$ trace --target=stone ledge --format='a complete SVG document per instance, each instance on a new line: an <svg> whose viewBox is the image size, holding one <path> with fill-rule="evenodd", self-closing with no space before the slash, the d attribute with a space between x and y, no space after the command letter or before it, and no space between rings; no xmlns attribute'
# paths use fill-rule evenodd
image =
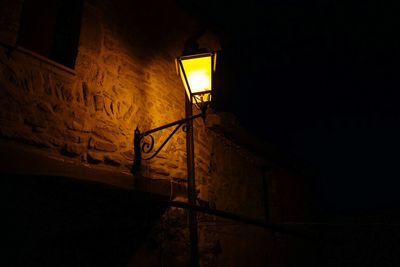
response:
<svg viewBox="0 0 400 267"><path fill-rule="evenodd" d="M106 184L112 186L127 189L134 189L134 178L132 175L114 171L111 169L106 169L94 168L88 165L80 164L72 160L59 158L60 157L51 157L50 153L13 142L0 141L0 148L2 152L0 158L0 173L22 175L38 175L60 177L67 177L73 179L77 179Z"/></svg>
<svg viewBox="0 0 400 267"><path fill-rule="evenodd" d="M55 177L63 177L76 180L91 182L122 189L139 191L152 194L159 197L172 199L178 196L186 196L186 187L183 185L172 183L168 180L162 180L152 179L142 176L138 176L134 177L132 174L128 173L119 172L109 167L100 168L81 163L68 159L63 159L58 157L54 157L48 152L14 142L0 141L0 149L2 153L0 157L0 174L23 175Z"/></svg>

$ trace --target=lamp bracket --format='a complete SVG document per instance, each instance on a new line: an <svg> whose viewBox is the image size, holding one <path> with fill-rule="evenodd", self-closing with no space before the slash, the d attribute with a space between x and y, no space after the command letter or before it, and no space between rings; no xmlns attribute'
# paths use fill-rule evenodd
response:
<svg viewBox="0 0 400 267"><path fill-rule="evenodd" d="M168 142L175 133L182 127L182 130L186 132L190 126L186 123L200 117L205 118L205 110L201 109L201 113L178 120L164 125L141 133L138 127L134 130L134 160L132 170L133 175L140 170L141 164L141 160L149 160L154 158L162 149ZM174 130L173 130L158 148L153 152L155 142L154 138L152 134L159 131L169 128L175 126ZM145 158L141 156L142 153L151 155Z"/></svg>

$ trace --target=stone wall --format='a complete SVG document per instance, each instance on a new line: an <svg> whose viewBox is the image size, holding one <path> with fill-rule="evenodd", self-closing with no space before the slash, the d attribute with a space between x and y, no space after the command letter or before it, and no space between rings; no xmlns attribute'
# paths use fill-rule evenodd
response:
<svg viewBox="0 0 400 267"><path fill-rule="evenodd" d="M0 46L0 74L1 93L0 101L2 106L1 115L0 137L25 143L47 151L54 156L73 158L78 162L100 168L109 167L122 172L129 172L133 158L133 132L137 125L142 130L147 130L183 117L184 91L175 72L174 58L179 55L183 47L183 42L196 26L181 13L172 1L158 1L155 9L151 3L133 3L121 0L117 6L111 1L85 1L84 5L79 47L75 69L71 70L17 45L18 12L13 12L13 17L4 9L8 16L1 18L5 21L12 22L10 27L5 27L5 22L0 25L4 42L11 46ZM174 137L161 155L148 164L145 173L149 177L169 179L175 177L183 178L185 162L184 157L183 134L179 133ZM164 132L155 137L159 144L168 133ZM147 9L152 16L142 13ZM185 25L177 30L176 24Z"/></svg>
<svg viewBox="0 0 400 267"><path fill-rule="evenodd" d="M222 133L210 130L211 141L210 176L208 187L208 199L211 207L261 221L265 221L264 204L263 168L265 163L259 158L254 156L250 151ZM200 238L200 247L205 255L203 259L204 266L267 266L270 262L268 255L271 251L271 232L266 229L240 223L235 221L212 216L201 216L199 220Z"/></svg>
<svg viewBox="0 0 400 267"><path fill-rule="evenodd" d="M79 45L75 68L69 69L17 45L17 39L21 1L7 1L13 4L1 9L0 23L0 137L2 141L23 144L62 162L66 160L95 169L106 169L116 173L130 173L133 160L133 132L137 126L143 131L183 118L185 93L180 80L176 75L174 58L180 54L185 40L199 28L197 22L190 18L172 1L135 1L89 0L84 2ZM265 184L265 167L272 163L254 155L253 151L222 131L218 131L200 119L194 122L195 146L195 173L199 204L260 220L270 217L271 221L282 221L278 215L283 202L271 177ZM199 215L200 254L202 266L263 266L274 261L270 257L273 245L271 233L264 229L237 223L206 215ZM163 216L148 242L138 254L132 257L132 264L148 260L155 264L162 262L167 266L185 266L188 261L189 245L185 211L171 207ZM184 132L178 132L157 157L144 163L142 175L148 179L166 181L186 185L186 153ZM157 147L169 133L167 130L154 135ZM291 175L274 175L274 177L288 177L279 189L285 191L284 184L290 180ZM267 215L265 205L270 205L271 214ZM279 168L274 167L274 173L281 173ZM284 205L295 207L294 200L290 203ZM266 199L265 192L272 192ZM271 199L271 205L264 202ZM34 164L41 164L33 159Z"/></svg>

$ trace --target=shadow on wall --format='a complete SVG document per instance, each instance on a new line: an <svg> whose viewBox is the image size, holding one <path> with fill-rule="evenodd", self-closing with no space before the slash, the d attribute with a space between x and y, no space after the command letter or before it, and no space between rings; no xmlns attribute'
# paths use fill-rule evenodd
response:
<svg viewBox="0 0 400 267"><path fill-rule="evenodd" d="M185 11L180 9L177 5L175 1L130 1L126 0L118 1L118 5L113 1L106 0L101 2L104 18L106 30L107 30L127 41L125 45L132 51L131 57L141 59L144 64L149 63L154 56L160 53L167 52L173 58L179 55L182 51L184 42L192 33L197 31L200 26L191 18L185 15Z"/></svg>
<svg viewBox="0 0 400 267"><path fill-rule="evenodd" d="M1 195L7 199L3 203L5 213L2 214L6 220L6 227L3 226L2 241L7 257L0 260L2 266L127 266L130 258L144 242L154 224L165 211L165 207L161 205L153 205L146 201L147 197L141 194L104 187L99 185L72 181L61 177L15 176L2 177L1 188Z"/></svg>

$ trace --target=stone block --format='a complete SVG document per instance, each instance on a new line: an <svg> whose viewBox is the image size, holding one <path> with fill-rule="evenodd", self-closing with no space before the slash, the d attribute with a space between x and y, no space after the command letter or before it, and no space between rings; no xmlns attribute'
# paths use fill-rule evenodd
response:
<svg viewBox="0 0 400 267"><path fill-rule="evenodd" d="M82 131L84 128L83 122L78 121L74 119L72 120L71 120L69 124L66 126L71 130L78 131Z"/></svg>
<svg viewBox="0 0 400 267"><path fill-rule="evenodd" d="M127 148L127 143L125 142L120 142L119 145L120 148L123 149Z"/></svg>
<svg viewBox="0 0 400 267"><path fill-rule="evenodd" d="M97 141L97 139L94 143L94 148L99 151L112 152L118 151L117 150L117 146L115 144L107 142Z"/></svg>
<svg viewBox="0 0 400 267"><path fill-rule="evenodd" d="M56 113L61 114L64 112L64 108L59 102L57 105L56 103L53 107L53 111Z"/></svg>
<svg viewBox="0 0 400 267"><path fill-rule="evenodd" d="M157 167L151 167L150 170L152 172L155 174L163 176L169 176L170 174L169 170L168 169L164 167L159 166Z"/></svg>
<svg viewBox="0 0 400 267"><path fill-rule="evenodd" d="M106 97L104 99L104 107L107 115L109 116L113 116L114 114L112 106L112 100L110 98Z"/></svg>
<svg viewBox="0 0 400 267"><path fill-rule="evenodd" d="M104 97L101 95L98 94L93 96L94 100L95 108L96 111L100 111L103 110L104 104Z"/></svg>
<svg viewBox="0 0 400 267"><path fill-rule="evenodd" d="M85 150L85 148L81 145L74 144L68 143L67 142L61 151L61 153L67 156L76 156L82 154Z"/></svg>
<svg viewBox="0 0 400 267"><path fill-rule="evenodd" d="M104 158L104 163L109 165L118 167L122 165L122 159L120 157L113 155L105 155Z"/></svg>
<svg viewBox="0 0 400 267"><path fill-rule="evenodd" d="M46 122L45 116L37 114L28 114L24 119L25 124L26 124L30 126L42 127L45 128L47 123Z"/></svg>
<svg viewBox="0 0 400 267"><path fill-rule="evenodd" d="M156 156L155 158L162 159L168 159L168 154L166 152L160 151Z"/></svg>
<svg viewBox="0 0 400 267"><path fill-rule="evenodd" d="M63 141L59 139L52 136L47 136L46 139L47 140L53 145L57 147L59 147L63 145L64 143Z"/></svg>
<svg viewBox="0 0 400 267"><path fill-rule="evenodd" d="M83 101L85 105L85 106L89 106L89 90L88 85L86 81L82 82L82 91Z"/></svg>
<svg viewBox="0 0 400 267"><path fill-rule="evenodd" d="M171 178L175 181L186 181L187 177L187 173L182 171L178 171L180 170L176 171L171 171Z"/></svg>
<svg viewBox="0 0 400 267"><path fill-rule="evenodd" d="M133 161L134 159L134 154L133 150L128 150L120 153L122 154L121 155L126 159L130 161Z"/></svg>
<svg viewBox="0 0 400 267"><path fill-rule="evenodd" d="M95 142L96 141L92 138L89 138L88 145L89 148L94 148Z"/></svg>
<svg viewBox="0 0 400 267"><path fill-rule="evenodd" d="M76 132L89 133L93 132L93 125L95 122L92 118L94 117L93 114L89 114L85 112L80 115L74 114L73 113L73 118L69 119L66 123L67 128Z"/></svg>
<svg viewBox="0 0 400 267"><path fill-rule="evenodd" d="M64 101L68 103L72 102L74 98L71 88L66 86L62 81L58 80L56 80L55 83L54 90L58 99L62 101Z"/></svg>
<svg viewBox="0 0 400 267"><path fill-rule="evenodd" d="M102 153L97 152L93 151L88 150L90 151L87 152L87 161L90 163L97 164L102 162L104 158L104 154Z"/></svg>
<svg viewBox="0 0 400 267"><path fill-rule="evenodd" d="M173 169L177 169L179 166L176 164L172 162L166 162L165 165L167 168Z"/></svg>
<svg viewBox="0 0 400 267"><path fill-rule="evenodd" d="M76 144L80 143L80 137L73 132L71 131L66 130L57 132L51 131L51 132L55 133L55 137L57 137L64 141L76 143Z"/></svg>
<svg viewBox="0 0 400 267"><path fill-rule="evenodd" d="M124 121L126 121L132 116L134 109L132 105L131 105L128 110L124 113L123 118Z"/></svg>
<svg viewBox="0 0 400 267"><path fill-rule="evenodd" d="M38 110L42 111L49 114L52 113L53 113L53 109L49 103L44 102L41 102L37 103Z"/></svg>
<svg viewBox="0 0 400 267"><path fill-rule="evenodd" d="M111 127L94 127L92 131L93 134L101 139L106 140L104 141L112 142L118 138L119 132L114 129Z"/></svg>

